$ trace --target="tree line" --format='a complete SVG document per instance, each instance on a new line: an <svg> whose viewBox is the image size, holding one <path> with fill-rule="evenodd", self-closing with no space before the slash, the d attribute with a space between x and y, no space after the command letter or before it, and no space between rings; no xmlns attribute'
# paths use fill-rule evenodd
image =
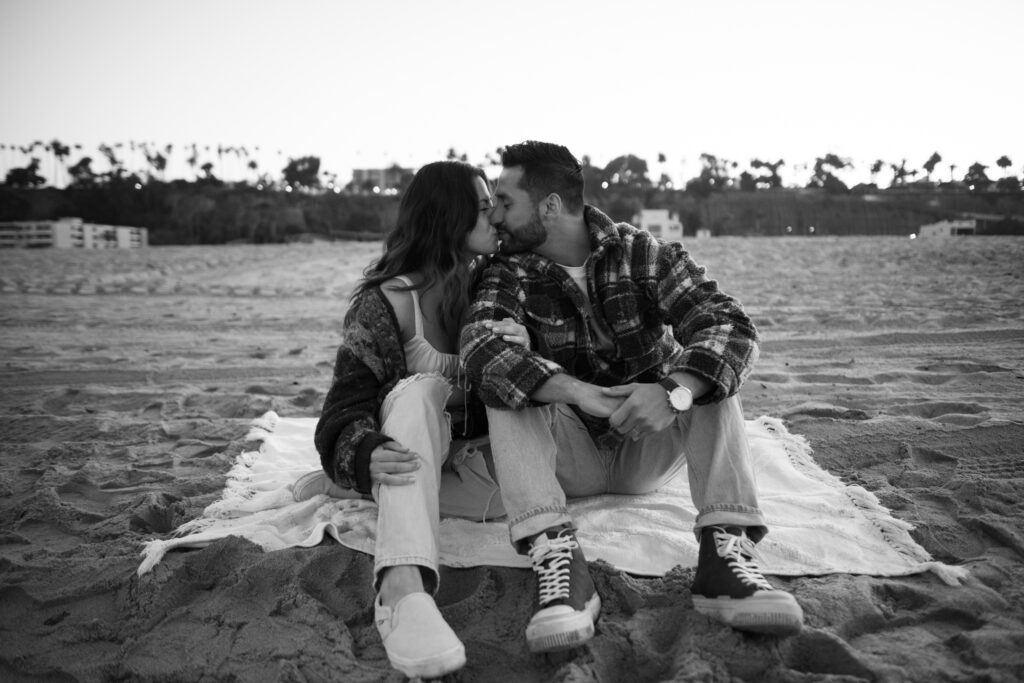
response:
<svg viewBox="0 0 1024 683"><path fill-rule="evenodd" d="M399 195L414 172L394 165L376 178L339 184L336 174L323 171L316 155L289 159L276 177L260 168L245 147L183 148L195 179L166 179L167 160L175 148L142 143L99 146L109 169L96 173L89 155L69 164L72 146L54 140L17 149L24 155L39 150L49 155L51 177L67 179L64 189L46 187L41 158L33 156L26 166L8 169L0 194L0 220L49 219L72 215L94 222L149 227L152 244L222 243L231 241L278 242L316 234L331 238L377 238L393 223ZM907 234L921 224L970 212L1020 217L1024 212L1020 180L1009 172L1013 163L1005 155L996 161L1003 177L991 179L984 164L972 164L961 179L955 179L956 166L949 166L951 181L935 180L943 159L937 151L917 169L908 167L906 160L891 164L877 159L871 167L871 182L848 187L839 176L852 162L835 154L827 153L808 166L809 180L802 188L785 187L781 176L786 161L753 159L746 166L707 153L700 156L700 172L678 188L663 170L668 159L660 154L652 171L646 160L631 154L622 155L600 168L585 155L582 159L588 201L618 220L632 221L642 208L667 208L681 217L688 235L703 227L715 234ZM244 180L225 182L217 174L232 165L251 172ZM496 166L501 149L484 159L480 166ZM451 147L447 157L469 160ZM145 171L128 162L133 159L147 163ZM880 188L877 179L888 175L888 187Z"/></svg>

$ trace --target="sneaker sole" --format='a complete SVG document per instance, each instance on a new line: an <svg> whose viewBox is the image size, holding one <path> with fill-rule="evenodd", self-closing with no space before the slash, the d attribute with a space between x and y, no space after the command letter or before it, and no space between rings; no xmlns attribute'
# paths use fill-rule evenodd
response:
<svg viewBox="0 0 1024 683"><path fill-rule="evenodd" d="M458 647L424 660L406 660L388 654L388 659L392 666L406 676L412 679L417 678L439 678L462 668L466 663L465 647L461 645Z"/></svg>
<svg viewBox="0 0 1024 683"><path fill-rule="evenodd" d="M803 613L798 603L787 592L742 599L734 599L726 597L708 598L701 596L693 596L693 603L696 611L739 630L781 636L794 635L801 631L803 623Z"/></svg>
<svg viewBox="0 0 1024 683"><path fill-rule="evenodd" d="M600 597L595 593L592 599L588 601L583 610L554 619L547 619L537 622L531 621L526 630L526 637L529 650L534 653L553 652L572 649L581 645L593 638L595 631L595 623L599 615L601 604Z"/></svg>

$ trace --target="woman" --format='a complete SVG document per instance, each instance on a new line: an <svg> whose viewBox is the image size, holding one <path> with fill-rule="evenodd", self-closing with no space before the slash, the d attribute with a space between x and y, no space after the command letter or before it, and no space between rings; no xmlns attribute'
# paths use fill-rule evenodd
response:
<svg viewBox="0 0 1024 683"><path fill-rule="evenodd" d="M487 255L498 251L497 233L488 221L493 202L482 170L458 161L442 161L421 167L401 199L396 227L387 237L383 256L366 270L344 321L344 342L338 351L333 378L314 437L324 470L334 485L321 475L296 482L296 499L345 489L373 495L379 506L375 558L375 620L391 664L409 677L439 677L463 667L465 648L438 611L432 596L438 588L438 526L441 513L482 518L504 515L492 474L479 448L486 429L483 406L467 392L460 369L457 344L463 315L470 304L474 280ZM526 329L507 319L491 329L511 341L527 344Z"/></svg>

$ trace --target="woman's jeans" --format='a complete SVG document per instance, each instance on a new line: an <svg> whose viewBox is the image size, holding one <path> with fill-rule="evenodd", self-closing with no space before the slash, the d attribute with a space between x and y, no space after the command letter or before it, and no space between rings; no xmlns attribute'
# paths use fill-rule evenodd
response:
<svg viewBox="0 0 1024 683"><path fill-rule="evenodd" d="M410 474L415 478L414 483L406 485L373 485L373 495L378 505L377 534L375 546L375 587L379 589L380 576L383 568L401 565L416 565L428 570L424 575L426 590L434 593L438 587L439 519L442 515L484 521L505 515L501 496L486 463L490 456L487 437L465 441L451 439L450 417L445 407L452 392L452 384L440 374L419 374L402 379L386 397L381 409L381 432L418 455L420 468Z"/></svg>
<svg viewBox="0 0 1024 683"><path fill-rule="evenodd" d="M636 441L611 433L594 438L570 407L556 404L513 410L488 408L487 414L493 459L508 520L511 542L523 553L527 541L549 528L573 522L566 508L566 498L611 494L639 494L654 491L672 479L682 467L687 466L690 490L697 513L695 532L709 525L732 525L745 527L752 540L758 541L767 530L757 500L756 489L740 400L737 396L713 404L696 405L680 415L667 429Z"/></svg>

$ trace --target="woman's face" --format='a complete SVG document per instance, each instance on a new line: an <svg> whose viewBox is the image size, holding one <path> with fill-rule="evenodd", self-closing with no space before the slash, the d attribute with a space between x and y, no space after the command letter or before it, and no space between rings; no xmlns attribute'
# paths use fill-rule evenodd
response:
<svg viewBox="0 0 1024 683"><path fill-rule="evenodd" d="M466 236L463 250L474 256L491 254L497 252L499 243L497 232L490 224L490 214L493 207L493 201L488 187L484 180L478 177L474 177L474 184L478 198L478 211L476 224Z"/></svg>

